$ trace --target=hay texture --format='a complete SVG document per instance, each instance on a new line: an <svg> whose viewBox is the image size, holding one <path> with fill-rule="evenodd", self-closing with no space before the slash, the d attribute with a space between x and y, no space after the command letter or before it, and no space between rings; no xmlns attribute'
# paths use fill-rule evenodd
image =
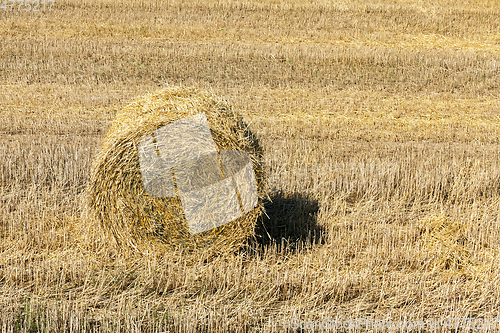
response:
<svg viewBox="0 0 500 333"><path fill-rule="evenodd" d="M446 270L462 270L473 264L468 246L469 241L465 234L465 228L463 224L448 217L442 214L438 214L431 216L424 220L423 242L424 246L429 256L432 269L441 271Z"/></svg>
<svg viewBox="0 0 500 333"><path fill-rule="evenodd" d="M250 237L254 235L255 224L262 212L263 184L262 151L256 138L249 130L241 115L233 109L228 103L212 94L194 89L175 87L169 87L147 95L136 100L122 110L112 125L103 143L102 149L94 161L86 193L86 208L90 216L97 220L104 229L112 235L120 246L131 246L137 249L161 246L176 248L180 246L190 249L201 248L208 248L218 252L237 249ZM194 234L187 222L186 213L179 196L156 196L150 194L160 192L153 185L144 183L144 164L147 159L138 152L147 140L155 140L154 134L162 129L169 129L168 125L195 118L204 120L208 124L213 141L218 152L211 155L206 155L196 163L188 161L183 170L199 170L200 164L205 173L210 162L218 154L224 159L222 152L246 152L254 172L257 189L255 199L256 205L231 222ZM232 170L229 164L223 168L226 175ZM178 183L182 182L182 171L176 175ZM218 196L220 192L214 190L209 196ZM241 206L243 194L239 193L238 198ZM186 181L186 186L196 186L191 182Z"/></svg>

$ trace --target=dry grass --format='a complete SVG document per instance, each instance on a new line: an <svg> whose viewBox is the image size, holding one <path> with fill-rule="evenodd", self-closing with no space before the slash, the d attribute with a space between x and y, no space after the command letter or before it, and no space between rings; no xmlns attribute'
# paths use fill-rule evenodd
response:
<svg viewBox="0 0 500 333"><path fill-rule="evenodd" d="M500 316L499 268L500 230L499 65L500 7L497 1L342 1L168 1L56 1L52 13L0 12L0 160L0 331L70 331L280 332L291 317L310 320L360 318L386 319L489 318ZM89 180L91 164L117 111L136 97L168 84L196 86L226 97L245 116L263 146L272 202L265 203L268 216L258 222L259 241L247 243L239 252L207 260L179 249L141 253L117 251L100 227L80 220L82 193Z"/></svg>

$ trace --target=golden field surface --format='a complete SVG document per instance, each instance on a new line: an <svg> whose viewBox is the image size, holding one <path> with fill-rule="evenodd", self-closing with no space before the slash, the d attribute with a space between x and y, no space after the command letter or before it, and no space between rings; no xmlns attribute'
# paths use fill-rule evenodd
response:
<svg viewBox="0 0 500 333"><path fill-rule="evenodd" d="M378 0L354 1L241 1L55 0L51 11L0 10L0 332L294 332L300 322L312 331L329 331L323 323L353 319L426 322L413 331L445 331L490 320L484 332L500 329L500 245L500 2L492 0L429 1ZM137 97L167 85L195 86L225 97L244 116L264 147L269 193L267 212L256 228L257 237L239 251L210 259L178 249L141 253L117 248L109 237L82 215L82 197L94 158L117 111ZM426 324L438 320L440 327Z"/></svg>

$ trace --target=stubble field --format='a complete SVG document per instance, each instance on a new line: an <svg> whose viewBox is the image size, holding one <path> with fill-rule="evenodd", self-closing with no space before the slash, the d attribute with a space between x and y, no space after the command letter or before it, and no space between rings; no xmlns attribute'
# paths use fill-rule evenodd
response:
<svg viewBox="0 0 500 333"><path fill-rule="evenodd" d="M427 321L441 320L440 330L447 331L446 318L489 318L491 332L500 314L500 63L500 4L496 1L253 1L56 0L50 12L0 11L0 332L92 332L278 332L295 329L297 321L325 322L361 318L392 321L417 320L427 323L419 330L432 330ZM241 111L264 146L270 200L266 203L267 215L259 222L256 239L237 252L207 260L179 249L144 253L118 249L99 227L82 217L82 196L93 160L117 111L134 98L169 84L200 87L221 95Z"/></svg>

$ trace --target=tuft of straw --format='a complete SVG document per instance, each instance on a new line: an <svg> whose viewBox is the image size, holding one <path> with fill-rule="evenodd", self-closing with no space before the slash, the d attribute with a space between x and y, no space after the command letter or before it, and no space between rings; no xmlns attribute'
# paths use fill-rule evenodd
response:
<svg viewBox="0 0 500 333"><path fill-rule="evenodd" d="M192 88L168 87L139 98L124 108L117 116L104 140L101 150L94 161L85 195L86 212L100 224L116 241L119 246L130 246L136 249L163 247L172 248L182 247L187 249L208 248L215 253L231 251L240 247L248 238L253 236L256 222L263 210L262 200L265 195L263 190L264 176L262 161L263 151L256 138L249 130L241 115L232 108L227 102L213 94ZM218 150L240 150L249 154L255 172L259 199L256 207L236 220L222 226L194 235L189 232L179 197L165 198L151 196L145 191L142 180L137 146L144 138L159 128L177 120L205 112L213 138Z"/></svg>
<svg viewBox="0 0 500 333"><path fill-rule="evenodd" d="M433 215L425 219L424 224L425 232L423 236L423 240L425 247L430 255L434 270L451 270L460 271L474 264L474 262L471 258L469 248L468 250L469 240L466 238L464 225L442 214Z"/></svg>

